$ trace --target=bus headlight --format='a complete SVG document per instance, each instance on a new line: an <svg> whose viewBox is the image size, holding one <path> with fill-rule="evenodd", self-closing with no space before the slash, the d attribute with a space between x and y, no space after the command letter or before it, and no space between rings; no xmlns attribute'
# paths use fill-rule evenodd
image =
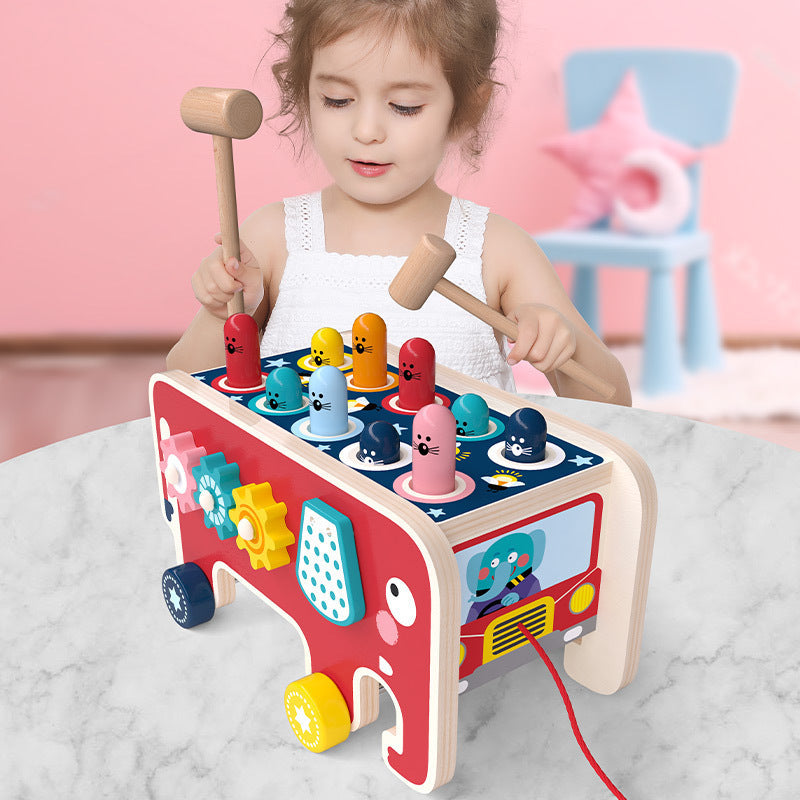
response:
<svg viewBox="0 0 800 800"><path fill-rule="evenodd" d="M595 594L595 588L593 584L589 583L584 583L575 590L571 596L569 602L570 611L574 614L578 614L586 610L592 604Z"/></svg>

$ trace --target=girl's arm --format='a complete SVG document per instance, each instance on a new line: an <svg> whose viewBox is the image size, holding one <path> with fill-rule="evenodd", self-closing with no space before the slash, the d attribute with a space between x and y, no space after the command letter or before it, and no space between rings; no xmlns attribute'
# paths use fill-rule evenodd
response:
<svg viewBox="0 0 800 800"><path fill-rule="evenodd" d="M487 224L484 245L484 280L487 290L487 301L518 324L520 334L509 355L510 364L525 359L544 372L556 395L580 399L603 400L597 394L558 370L559 366L571 358L614 386L617 390L609 403L631 406L630 386L622 366L576 310L549 261L530 235L513 223L497 215L490 214Z"/></svg>
<svg viewBox="0 0 800 800"><path fill-rule="evenodd" d="M194 372L220 366L225 363L224 335L223 331L227 314L226 303L237 283L222 263L220 247L204 260L192 279L193 289L201 304L190 325L167 356L167 368ZM245 285L245 307L255 319L261 332L265 327L277 296L277 292L285 261L285 247L283 203L275 203L256 211L241 225L242 261L239 270L258 270L259 276L246 275L242 280Z"/></svg>

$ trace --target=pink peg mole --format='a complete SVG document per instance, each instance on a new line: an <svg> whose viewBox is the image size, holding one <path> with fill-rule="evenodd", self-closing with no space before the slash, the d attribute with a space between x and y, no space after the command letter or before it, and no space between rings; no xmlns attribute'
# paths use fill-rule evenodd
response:
<svg viewBox="0 0 800 800"><path fill-rule="evenodd" d="M226 359L227 387L230 390L244 390L258 388L262 385L258 328L256 323L251 315L244 313L237 313L230 316L225 323L224 328Z"/></svg>
<svg viewBox="0 0 800 800"><path fill-rule="evenodd" d="M412 428L412 469L411 490L419 495L440 496L451 494L455 490L456 430L455 418L449 409L439 404L429 404L420 409L414 417Z"/></svg>
<svg viewBox="0 0 800 800"><path fill-rule="evenodd" d="M399 384L399 406L404 409L416 411L427 405L435 402L435 352L433 346L426 340L422 338L412 338L404 343L400 349L398 362Z"/></svg>

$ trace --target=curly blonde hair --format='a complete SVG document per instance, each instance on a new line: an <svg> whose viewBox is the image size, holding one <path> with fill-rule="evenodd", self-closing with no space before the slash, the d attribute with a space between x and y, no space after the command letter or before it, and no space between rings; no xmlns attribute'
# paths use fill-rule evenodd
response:
<svg viewBox="0 0 800 800"><path fill-rule="evenodd" d="M496 87L501 85L494 77L501 17L495 0L289 0L285 9L280 32L274 33L271 47L277 45L285 51L284 57L273 64L272 71L280 91L280 110L272 117L289 116L291 121L279 132L288 137L299 131L301 135L301 153L309 138L309 81L314 50L334 42L358 29L374 29L377 43L403 31L421 58L434 57L438 59L454 96L454 108L450 121L449 132L462 135L462 155L475 170L488 138L486 123Z"/></svg>

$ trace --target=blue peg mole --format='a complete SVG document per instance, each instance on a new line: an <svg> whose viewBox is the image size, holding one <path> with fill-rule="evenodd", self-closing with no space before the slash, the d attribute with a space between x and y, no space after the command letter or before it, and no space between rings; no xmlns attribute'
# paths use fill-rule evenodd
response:
<svg viewBox="0 0 800 800"><path fill-rule="evenodd" d="M489 430L489 408L485 400L477 394L467 393L457 398L453 403L451 409L456 420L457 436L482 436L487 434Z"/></svg>
<svg viewBox="0 0 800 800"><path fill-rule="evenodd" d="M266 404L271 411L287 411L298 410L303 407L302 384L296 371L289 367L284 366L271 371L267 376L265 389L266 395Z"/></svg>

